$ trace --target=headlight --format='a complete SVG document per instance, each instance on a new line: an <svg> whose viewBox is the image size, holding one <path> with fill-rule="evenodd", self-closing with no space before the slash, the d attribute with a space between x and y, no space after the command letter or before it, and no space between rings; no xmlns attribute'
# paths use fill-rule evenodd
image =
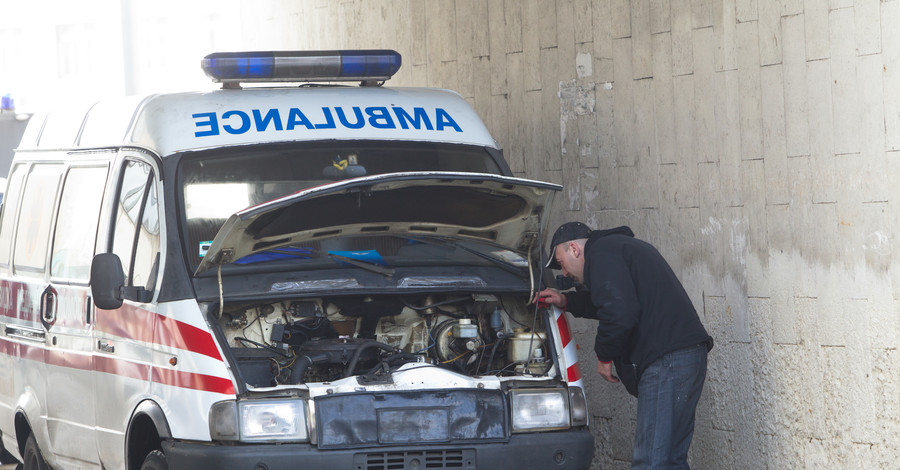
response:
<svg viewBox="0 0 900 470"><path fill-rule="evenodd" d="M512 432L561 429L570 427L569 400L565 389L547 389L535 390L514 390L510 392L512 412Z"/></svg>
<svg viewBox="0 0 900 470"><path fill-rule="evenodd" d="M272 441L308 441L308 436L305 401L300 400L250 400L238 402L228 401L216 403L210 410L210 433L213 440L237 440L249 442Z"/></svg>

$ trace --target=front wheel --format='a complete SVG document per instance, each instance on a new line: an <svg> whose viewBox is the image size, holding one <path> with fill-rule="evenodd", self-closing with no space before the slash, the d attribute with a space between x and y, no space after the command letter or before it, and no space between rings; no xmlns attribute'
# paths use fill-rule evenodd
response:
<svg viewBox="0 0 900 470"><path fill-rule="evenodd" d="M23 457L24 463L24 470L50 470L49 466L47 465L42 456L33 433L28 436L28 438L25 445Z"/></svg>
<svg viewBox="0 0 900 470"><path fill-rule="evenodd" d="M163 452L158 450L154 450L148 454L141 466L141 470L168 470L168 466L166 457Z"/></svg>

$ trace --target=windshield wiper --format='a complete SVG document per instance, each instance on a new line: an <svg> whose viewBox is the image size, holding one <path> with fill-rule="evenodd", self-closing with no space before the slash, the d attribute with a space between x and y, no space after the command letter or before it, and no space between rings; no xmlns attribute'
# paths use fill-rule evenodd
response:
<svg viewBox="0 0 900 470"><path fill-rule="evenodd" d="M309 247L288 247L272 249L250 254L239 259L233 263L239 265L260 263L286 259L310 259L315 256L315 252L313 248Z"/></svg>
<svg viewBox="0 0 900 470"><path fill-rule="evenodd" d="M345 256L329 253L328 256L338 260L352 265L375 273L383 275L389 278L392 278L394 274L394 269L382 267L375 264L362 261Z"/></svg>
<svg viewBox="0 0 900 470"><path fill-rule="evenodd" d="M427 244L444 248L459 248L465 251L481 258L489 261L503 269L518 275L522 273L523 268L508 261L463 245L459 243L449 241L442 239L434 238L402 237L408 240Z"/></svg>

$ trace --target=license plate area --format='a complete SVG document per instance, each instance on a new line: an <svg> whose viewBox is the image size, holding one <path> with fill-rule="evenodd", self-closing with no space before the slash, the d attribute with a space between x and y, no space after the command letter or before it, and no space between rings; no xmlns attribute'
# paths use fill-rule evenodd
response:
<svg viewBox="0 0 900 470"><path fill-rule="evenodd" d="M408 408L404 409L378 409L378 428L379 444L401 444L421 442L445 442L449 440L449 414L446 408Z"/></svg>
<svg viewBox="0 0 900 470"><path fill-rule="evenodd" d="M508 406L501 390L483 390L462 389L392 392L362 392L321 396L314 399L316 412L318 444L319 449L355 448L381 445L401 445L423 443L505 442L509 439Z"/></svg>

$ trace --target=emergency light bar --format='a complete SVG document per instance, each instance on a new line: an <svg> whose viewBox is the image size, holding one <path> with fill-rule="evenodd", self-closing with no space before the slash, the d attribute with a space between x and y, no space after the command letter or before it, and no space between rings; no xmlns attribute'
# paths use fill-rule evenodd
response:
<svg viewBox="0 0 900 470"><path fill-rule="evenodd" d="M209 54L200 62L204 72L216 82L222 82L227 86L236 82L309 82L332 81L383 81L392 77L401 66L401 55L394 50L336 50L334 51L278 51L224 52Z"/></svg>

